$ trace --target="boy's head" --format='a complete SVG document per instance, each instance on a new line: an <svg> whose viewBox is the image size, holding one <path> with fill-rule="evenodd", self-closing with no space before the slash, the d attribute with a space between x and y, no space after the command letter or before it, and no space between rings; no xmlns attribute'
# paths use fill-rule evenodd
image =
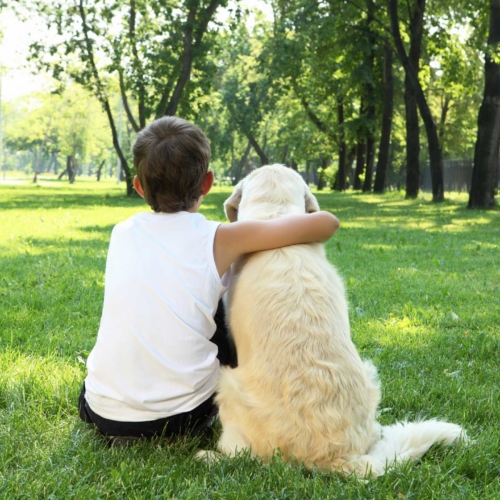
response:
<svg viewBox="0 0 500 500"><path fill-rule="evenodd" d="M202 184L207 174L210 155L210 148L209 141L199 128L183 119L173 116L167 116L156 120L139 132L133 147L133 159L139 181L143 191L145 199L155 212L164 212L171 213L191 209L202 194Z"/></svg>

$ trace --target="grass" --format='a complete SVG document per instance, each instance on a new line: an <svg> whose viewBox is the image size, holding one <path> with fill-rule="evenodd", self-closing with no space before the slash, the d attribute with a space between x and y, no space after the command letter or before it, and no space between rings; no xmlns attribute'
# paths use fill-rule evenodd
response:
<svg viewBox="0 0 500 500"><path fill-rule="evenodd" d="M474 440L469 446L461 445L444 450L435 448L416 466L402 467L368 483L295 468L276 459L267 467L247 456L223 461L210 469L192 459L199 442L187 440L168 445L151 441L126 449L110 449L94 431L77 419L76 401L85 373L84 361L94 343L100 319L106 252L112 225L145 208L141 199L123 197L123 188L109 182L79 181L75 185L45 180L40 185L0 185L0 449L0 498L124 498L241 499L254 498L423 499L500 498L500 212L467 211L465 195L449 195L445 204L433 205L427 197L407 202L399 192L379 195L316 193L321 206L337 214L343 227L327 245L327 254L344 278L349 296L353 338L363 357L371 358L378 367L383 386L380 419L385 425L405 418L438 417L463 425ZM202 210L210 219L223 220L222 204L231 189L219 187L205 200Z"/></svg>

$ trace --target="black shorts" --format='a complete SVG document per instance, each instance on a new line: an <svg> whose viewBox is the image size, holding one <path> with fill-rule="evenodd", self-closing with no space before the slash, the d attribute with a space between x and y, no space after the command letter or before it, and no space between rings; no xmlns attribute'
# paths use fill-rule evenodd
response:
<svg viewBox="0 0 500 500"><path fill-rule="evenodd" d="M169 437L181 435L199 436L205 433L211 426L218 412L217 407L214 402L214 395L191 411L156 420L139 422L126 422L116 421L104 418L92 411L85 399L85 385L84 383L79 398L79 416L84 422L93 423L104 436L124 436L149 438L160 437Z"/></svg>
<svg viewBox="0 0 500 500"><path fill-rule="evenodd" d="M79 415L84 422L95 424L99 431L106 436L126 436L151 438L160 436L169 437L180 435L186 435L197 436L202 434L210 428L213 421L218 412L213 396L191 411L152 421L134 422L124 422L111 420L104 418L92 411L85 399L85 384L83 384L78 403ZM221 365L237 366L236 352L233 344L228 337L225 321L225 311L221 300L214 318L217 326L216 332L210 341L218 346L218 358Z"/></svg>

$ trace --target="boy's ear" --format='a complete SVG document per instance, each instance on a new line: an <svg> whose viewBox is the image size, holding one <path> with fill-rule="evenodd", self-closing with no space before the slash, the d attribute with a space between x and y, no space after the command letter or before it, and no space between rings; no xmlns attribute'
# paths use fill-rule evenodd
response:
<svg viewBox="0 0 500 500"><path fill-rule="evenodd" d="M224 204L224 208L226 215L227 219L231 222L235 222L238 217L238 210L242 196L244 179L238 183L233 192L231 196L226 200Z"/></svg>
<svg viewBox="0 0 500 500"><path fill-rule="evenodd" d="M144 198L144 191L138 178L137 175L135 175L133 181L134 188L139 195L143 198Z"/></svg>
<svg viewBox="0 0 500 500"><path fill-rule="evenodd" d="M213 171L208 171L202 183L201 188L201 195L204 196L209 192L213 184L214 180L214 175Z"/></svg>

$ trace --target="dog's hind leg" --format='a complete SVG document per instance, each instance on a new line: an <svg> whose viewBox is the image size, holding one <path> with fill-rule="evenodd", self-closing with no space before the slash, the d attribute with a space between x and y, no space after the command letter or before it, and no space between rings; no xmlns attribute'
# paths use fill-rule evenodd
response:
<svg viewBox="0 0 500 500"><path fill-rule="evenodd" d="M218 450L222 453L231 457L234 457L238 453L250 448L250 442L242 431L238 426L230 424L223 427L223 430L217 446Z"/></svg>

